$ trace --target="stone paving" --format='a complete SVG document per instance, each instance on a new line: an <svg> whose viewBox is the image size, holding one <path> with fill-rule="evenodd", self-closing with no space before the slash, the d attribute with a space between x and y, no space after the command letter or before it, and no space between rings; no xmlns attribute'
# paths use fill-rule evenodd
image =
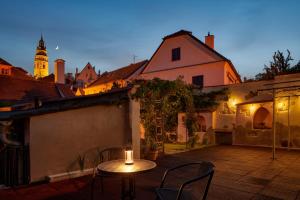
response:
<svg viewBox="0 0 300 200"><path fill-rule="evenodd" d="M267 148L241 147L234 146L215 146L177 154L164 156L157 161L158 167L150 172L137 176L136 180L137 198L142 200L155 199L154 189L159 186L160 180L165 169L186 162L201 160L207 160L213 162L215 166L215 174L209 191L208 198L210 200L220 199L225 200L248 200L276 200L283 199L300 200L300 151L287 151L283 150L277 151L277 159L273 161L271 158L271 150ZM52 183L23 186L17 188L5 189L0 190L0 200L20 199L59 199L63 200L86 199L91 199L90 176ZM106 178L104 181L104 188L105 192L101 193L97 188L99 188L99 182L95 189L95 199L120 199L120 182L119 178Z"/></svg>

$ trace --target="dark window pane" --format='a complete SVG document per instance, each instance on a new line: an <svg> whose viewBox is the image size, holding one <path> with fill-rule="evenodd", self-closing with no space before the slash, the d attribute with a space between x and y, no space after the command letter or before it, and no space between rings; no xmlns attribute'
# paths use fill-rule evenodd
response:
<svg viewBox="0 0 300 200"><path fill-rule="evenodd" d="M192 77L192 84L201 88L203 87L203 75L199 75L201 76L196 76Z"/></svg>
<svg viewBox="0 0 300 200"><path fill-rule="evenodd" d="M174 48L176 49L172 49L172 61L180 60L180 48Z"/></svg>

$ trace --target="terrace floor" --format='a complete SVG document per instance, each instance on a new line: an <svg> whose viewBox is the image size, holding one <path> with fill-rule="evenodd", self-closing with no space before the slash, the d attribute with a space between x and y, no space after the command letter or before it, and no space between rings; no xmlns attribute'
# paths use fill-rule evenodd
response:
<svg viewBox="0 0 300 200"><path fill-rule="evenodd" d="M208 196L210 200L216 199L261 200L270 200L287 199L300 200L300 151L291 151L277 150L277 160L271 161L271 149L261 148L230 146L215 146L187 152L165 156L157 161L158 167L154 170L144 174L138 175L136 179L137 199L147 200L148 199L155 199L154 188L159 186L160 180L165 169L188 161L203 160L207 160L213 162L215 166L215 175L212 182ZM90 199L90 177L79 178L52 183L24 186L16 188L0 190L0 199L6 200L15 199L25 200L30 199L48 199L69 200ZM95 199L120 199L120 180L117 178L105 178L104 194L95 189Z"/></svg>

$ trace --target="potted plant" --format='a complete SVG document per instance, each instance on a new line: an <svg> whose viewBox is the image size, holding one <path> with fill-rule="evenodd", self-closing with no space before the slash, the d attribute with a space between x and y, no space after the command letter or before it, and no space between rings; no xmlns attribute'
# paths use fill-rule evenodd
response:
<svg viewBox="0 0 300 200"><path fill-rule="evenodd" d="M147 153L147 158L150 160L156 160L158 156L158 151L157 144L154 138L149 137L147 141L147 146L148 150Z"/></svg>

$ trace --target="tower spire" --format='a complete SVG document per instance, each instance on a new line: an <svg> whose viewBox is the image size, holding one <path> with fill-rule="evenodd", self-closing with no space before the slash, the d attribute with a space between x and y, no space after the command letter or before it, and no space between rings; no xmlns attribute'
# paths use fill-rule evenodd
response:
<svg viewBox="0 0 300 200"><path fill-rule="evenodd" d="M37 78L39 78L43 77L48 76L48 59L46 47L44 42L42 33L41 32L41 36L37 46L36 51L34 62L34 76Z"/></svg>
<svg viewBox="0 0 300 200"><path fill-rule="evenodd" d="M46 50L45 43L44 42L42 32L41 35L41 39L40 37L38 48L41 50Z"/></svg>

